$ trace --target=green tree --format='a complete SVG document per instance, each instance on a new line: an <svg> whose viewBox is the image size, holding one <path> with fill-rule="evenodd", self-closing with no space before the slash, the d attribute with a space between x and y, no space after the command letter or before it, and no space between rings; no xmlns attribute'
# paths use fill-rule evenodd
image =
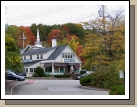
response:
<svg viewBox="0 0 137 107"><path fill-rule="evenodd" d="M21 58L20 52L16 44L14 39L11 35L7 34L5 36L5 68L6 70L9 69L19 72L21 72L23 69L23 64Z"/></svg>

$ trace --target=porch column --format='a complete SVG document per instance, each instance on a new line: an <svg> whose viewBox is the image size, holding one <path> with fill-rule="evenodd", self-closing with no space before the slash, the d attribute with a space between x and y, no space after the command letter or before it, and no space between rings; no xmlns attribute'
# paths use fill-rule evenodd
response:
<svg viewBox="0 0 137 107"><path fill-rule="evenodd" d="M80 62L79 72L80 74L82 64Z"/></svg>
<svg viewBox="0 0 137 107"><path fill-rule="evenodd" d="M71 70L70 68L72 74L72 71L74 71L74 68L72 64L71 66Z"/></svg>
<svg viewBox="0 0 137 107"><path fill-rule="evenodd" d="M54 63L52 63L52 76L54 73Z"/></svg>

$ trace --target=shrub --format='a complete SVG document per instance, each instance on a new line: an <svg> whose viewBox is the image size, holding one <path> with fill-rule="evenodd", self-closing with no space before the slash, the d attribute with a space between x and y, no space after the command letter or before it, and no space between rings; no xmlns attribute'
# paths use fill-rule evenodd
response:
<svg viewBox="0 0 137 107"><path fill-rule="evenodd" d="M39 77L39 76L36 72L31 76L34 77Z"/></svg>
<svg viewBox="0 0 137 107"><path fill-rule="evenodd" d="M51 75L49 74L45 74L45 77L51 77Z"/></svg>
<svg viewBox="0 0 137 107"><path fill-rule="evenodd" d="M66 75L54 75L55 78L70 78L70 75L64 74Z"/></svg>
<svg viewBox="0 0 137 107"><path fill-rule="evenodd" d="M91 81L91 76L89 75L81 78L80 79L80 84L84 86L89 86Z"/></svg>
<svg viewBox="0 0 137 107"><path fill-rule="evenodd" d="M112 86L110 87L111 91L108 93L111 95L125 95L125 85L114 85L116 86Z"/></svg>
<svg viewBox="0 0 137 107"><path fill-rule="evenodd" d="M42 67L37 67L35 71L35 72L38 76L39 77L45 77L45 75L44 71Z"/></svg>
<svg viewBox="0 0 137 107"><path fill-rule="evenodd" d="M96 87L101 88L110 89L111 86L118 85L124 85L124 79L119 78L119 73L120 72L116 71L116 67L115 65L112 65L108 66L102 66L98 67L98 68L94 73L90 75L80 79L80 84L83 85L87 86L87 85Z"/></svg>

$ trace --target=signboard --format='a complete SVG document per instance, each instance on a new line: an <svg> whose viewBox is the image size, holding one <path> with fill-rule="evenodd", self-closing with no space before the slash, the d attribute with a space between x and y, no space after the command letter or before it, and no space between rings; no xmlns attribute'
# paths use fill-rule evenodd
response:
<svg viewBox="0 0 137 107"><path fill-rule="evenodd" d="M32 62L32 60L28 59L27 60L23 60L23 62Z"/></svg>
<svg viewBox="0 0 137 107"><path fill-rule="evenodd" d="M75 62L75 60L73 59L64 59L64 62Z"/></svg>

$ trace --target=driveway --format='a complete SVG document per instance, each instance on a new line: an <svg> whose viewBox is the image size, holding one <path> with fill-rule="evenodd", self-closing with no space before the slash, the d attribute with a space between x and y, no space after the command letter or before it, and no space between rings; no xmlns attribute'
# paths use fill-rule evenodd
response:
<svg viewBox="0 0 137 107"><path fill-rule="evenodd" d="M88 88L82 88L79 82L79 80L26 80L25 82L26 84L19 85L15 87L14 86L13 93L11 94L16 95L109 95L109 92L107 91L103 91L87 89Z"/></svg>

